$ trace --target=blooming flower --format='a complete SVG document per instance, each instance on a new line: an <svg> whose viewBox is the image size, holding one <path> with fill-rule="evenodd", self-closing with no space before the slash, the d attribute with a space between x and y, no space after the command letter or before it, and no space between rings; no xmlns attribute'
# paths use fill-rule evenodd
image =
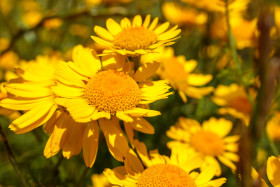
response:
<svg viewBox="0 0 280 187"><path fill-rule="evenodd" d="M166 32L170 24L167 22L157 27L158 22L158 18L156 18L150 23L151 19L151 15L147 15L143 23L141 16L137 14L134 18L132 22L127 18L123 18L120 23L120 24L110 18L106 21L107 30L99 26L95 26L94 30L99 37L93 36L92 35L92 39L96 42L106 46L111 47L111 49L103 52L106 53L118 53L124 55L135 56L149 53L158 47L164 45L170 45L174 43L173 41L178 38L177 35L182 31L175 26Z"/></svg>
<svg viewBox="0 0 280 187"><path fill-rule="evenodd" d="M136 141L135 145L139 156L141 161L131 149L125 162L125 166L121 166L113 169L105 169L104 173L106 177L107 177L111 184L121 186L131 186L129 187L138 186L140 187L145 186L188 186L192 187L213 186L220 186L227 180L224 178L220 178L215 180L211 180L215 173L215 169L210 166L205 170L200 173L193 171L201 165L202 161L200 157L186 150L182 150L178 151L173 150L171 154L170 158L166 156L161 155L155 150L148 153L144 144Z"/></svg>
<svg viewBox="0 0 280 187"><path fill-rule="evenodd" d="M175 141L168 142L167 146L171 149L177 148L182 149L189 149L198 153L202 153L204 156L204 163L202 169L206 168L210 165L215 166L216 170L216 175L221 175L221 170L220 165L217 161L217 159L227 166L231 168L232 170L236 170L236 167L233 161L236 162L240 159L237 154L238 145L237 142L240 136L226 136L231 131L232 127L232 123L229 121L222 118L221 119L211 118L207 121L203 122L202 127L196 120L184 118L179 118L178 123L167 131L167 135Z"/></svg>
<svg viewBox="0 0 280 187"><path fill-rule="evenodd" d="M196 9L190 8L181 7L181 6L173 2L167 2L162 5L162 10L165 17L168 21L173 24L184 25L204 25L207 20L207 16L205 13L197 11Z"/></svg>
<svg viewBox="0 0 280 187"><path fill-rule="evenodd" d="M219 85L214 92L214 97L213 95L212 100L218 105L223 107L217 111L221 114L229 114L244 121L244 122L247 126L249 124L250 116L252 112L252 109L250 101L248 95L243 87L236 84L232 84L228 86L223 85ZM249 90L251 91L252 98L255 98L256 94L253 90Z"/></svg>
<svg viewBox="0 0 280 187"><path fill-rule="evenodd" d="M208 74L207 75L191 73L197 65L197 61L193 60L186 61L185 57L181 55L179 56L174 56L174 50L170 47L166 48L160 48L157 52L159 53L152 54L148 54L141 57L141 60L146 61L157 61L161 63L161 66L157 72L162 79L167 80L174 89L178 91L180 95L184 102L187 102L187 98L186 95L190 97L197 98L202 98L203 96L208 94L214 90L214 88L210 86L211 87L201 87L197 88L197 86L202 86L208 83L212 80L212 75Z"/></svg>
<svg viewBox="0 0 280 187"><path fill-rule="evenodd" d="M145 81L158 69L159 63L148 63L140 67L135 73L131 71L133 64L125 61L125 57L121 56L111 57L107 56L102 60L103 70L99 59L94 51L78 45L73 52L73 58L74 62L59 62L56 68L56 73L57 85L52 88L57 97L56 101L68 111L71 116L76 122L83 123L97 123L96 120L98 120L99 125L104 135L110 152L118 161L123 161L125 155L128 148L128 144L123 132L120 127L119 123L119 119L124 121L124 125L129 139L133 145L133 129L150 134L154 133L154 129L152 125L142 117L150 117L160 115L160 112L143 108L141 105L145 105L166 97L172 93L167 93L169 88L164 81ZM98 126L94 124L94 133L98 132ZM93 136L98 137L98 134Z"/></svg>
<svg viewBox="0 0 280 187"><path fill-rule="evenodd" d="M95 133L95 127L99 128L96 122L92 122L87 125L83 123L78 123L74 121L66 110L55 102L55 96L51 88L51 87L55 85L54 74L57 58L39 56L36 60L21 64L17 71L19 78L12 80L4 86L8 93L7 97L0 102L1 107L13 110L23 110L25 113L12 122L9 127L12 130L17 134L20 134L28 132L44 124L44 130L51 135L48 140L43 154L48 158L56 154L61 150L64 157L69 158L73 155L79 154L83 146L84 158L87 166L91 167L95 160L98 144L98 129Z"/></svg>

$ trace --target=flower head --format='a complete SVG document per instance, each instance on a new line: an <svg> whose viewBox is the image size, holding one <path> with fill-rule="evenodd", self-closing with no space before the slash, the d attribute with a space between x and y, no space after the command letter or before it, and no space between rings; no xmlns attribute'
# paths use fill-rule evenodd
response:
<svg viewBox="0 0 280 187"><path fill-rule="evenodd" d="M243 87L236 84L232 84L228 86L223 85L219 85L214 92L214 97L213 95L212 100L218 105L223 107L219 109L219 113L222 114L229 114L235 117L243 120L246 125L248 125L252 111L252 109L250 101L248 95ZM254 99L256 95L256 94L252 89L250 94L251 94Z"/></svg>
<svg viewBox="0 0 280 187"><path fill-rule="evenodd" d="M195 120L184 118L180 118L176 126L172 126L168 132L167 130L167 136L175 140L168 143L167 146L171 149L189 149L196 152L204 155L204 163L202 169L211 165L215 166L216 170L216 175L221 175L221 170L220 165L217 161L217 159L227 166L233 170L237 169L233 162L238 162L239 158L236 152L237 152L238 145L237 142L240 136L226 136L231 131L232 127L232 123L229 121L222 118L221 119L211 118L207 121L203 122L202 126Z"/></svg>
<svg viewBox="0 0 280 187"><path fill-rule="evenodd" d="M146 16L146 17L143 23L141 16L137 14L134 18L132 22L127 18L123 18L120 23L120 24L110 18L106 22L107 30L99 26L95 26L94 30L99 37L93 36L92 35L92 39L96 42L102 44L106 46L111 47L111 49L105 50L104 53L118 53L124 55L135 56L150 53L158 47L164 45L170 45L174 43L173 41L178 38L177 35L182 31L175 26L166 32L170 24L167 22L157 27L158 19L159 18L155 18L150 24L151 19L150 15Z"/></svg>
<svg viewBox="0 0 280 187"><path fill-rule="evenodd" d="M159 53L152 54L148 54L141 57L141 60L146 61L156 61L161 62L161 66L157 72L162 79L167 80L174 89L178 91L180 95L184 102L187 102L187 96L195 98L202 98L203 96L208 94L214 90L214 88L210 86L208 87L196 87L199 86L204 86L212 80L212 75L208 74L207 75L191 73L197 66L197 61L193 60L186 61L185 57L181 55L179 56L174 56L174 50L170 47L166 48L160 48L157 52Z"/></svg>
<svg viewBox="0 0 280 187"><path fill-rule="evenodd" d="M100 61L95 52L87 48L78 45L73 51L73 58L74 62L59 62L56 71L57 85L51 88L57 96L56 101L63 106L73 119L79 123L97 123L96 120L98 120L99 125L104 135L109 149L112 155L119 161L123 161L125 154L128 149L128 143L120 127L119 120L123 120L128 137L133 145L134 138L133 129L146 133L153 134L154 130L153 126L142 117L150 117L160 115L160 111L150 110L142 106L167 97L172 93L168 92L169 88L164 81L147 81L146 79L152 75L159 67L159 63L148 63L140 67L135 73L131 70L132 66L132 62L126 62L124 56L106 56L102 58L103 70ZM95 125L94 132L97 133L98 129Z"/></svg>
<svg viewBox="0 0 280 187"><path fill-rule="evenodd" d="M171 156L169 157L161 155L155 150L148 153L144 144L136 141L135 145L139 156L141 160L141 162L134 152L131 149L128 154L125 162L125 166L121 166L114 169L105 169L104 173L106 177L107 177L111 184L121 186L161 186L165 187L170 186L183 186L187 187L212 186L220 186L227 180L224 178L220 178L215 180L211 180L215 173L215 168L210 166L205 170L199 173L192 171L197 168L202 164L201 156L197 155L192 152L185 150L178 151L173 149Z"/></svg>

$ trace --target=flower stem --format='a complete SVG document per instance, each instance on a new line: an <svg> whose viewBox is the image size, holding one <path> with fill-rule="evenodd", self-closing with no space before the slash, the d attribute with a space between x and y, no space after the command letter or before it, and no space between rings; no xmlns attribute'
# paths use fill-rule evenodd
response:
<svg viewBox="0 0 280 187"><path fill-rule="evenodd" d="M24 176L24 175L19 166L14 155L10 146L7 138L2 128L1 123L0 125L0 138L3 143L5 150L7 151L8 157L17 175L18 175L21 182L23 186L27 187L29 186Z"/></svg>
<svg viewBox="0 0 280 187"><path fill-rule="evenodd" d="M226 4L225 5L226 10L225 15L226 13L226 21L228 34L228 38L230 50L232 55L235 66L237 73L238 79L239 81L242 75L242 72L240 63L238 57L236 48L236 44L234 36L232 32L230 22L229 9L228 5L229 5L228 1L230 0L225 0Z"/></svg>

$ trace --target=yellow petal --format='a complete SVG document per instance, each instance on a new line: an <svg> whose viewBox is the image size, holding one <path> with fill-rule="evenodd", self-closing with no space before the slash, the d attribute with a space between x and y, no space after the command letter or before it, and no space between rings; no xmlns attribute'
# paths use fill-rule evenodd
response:
<svg viewBox="0 0 280 187"><path fill-rule="evenodd" d="M215 167L211 166L208 167L200 173L198 177L195 180L195 182L197 186L201 185L205 184L204 185L208 184L206 183L211 180L214 176L216 171Z"/></svg>
<svg viewBox="0 0 280 187"><path fill-rule="evenodd" d="M66 115L64 115L60 117L56 125L55 126L51 136L49 138L45 147L44 152L44 156L47 158L53 156L59 152L61 148L65 141L67 132L67 126L68 122L70 119L71 118Z"/></svg>
<svg viewBox="0 0 280 187"><path fill-rule="evenodd" d="M48 96L50 97L46 97L35 99L25 99L23 98L19 100L15 99L9 99L11 98L4 99L0 101L0 106L8 109L17 110L30 110L34 108L39 105L41 105L41 103L46 101L47 102L53 102L53 96Z"/></svg>
<svg viewBox="0 0 280 187"><path fill-rule="evenodd" d="M169 26L169 22L166 22L164 23L158 27L154 30L155 34L159 35L160 34L161 34L167 30Z"/></svg>
<svg viewBox="0 0 280 187"><path fill-rule="evenodd" d="M230 133L231 130L233 125L232 122L223 118L217 119L213 117L208 120L203 122L202 126L205 131L209 131L213 132L218 135L218 136L223 137Z"/></svg>
<svg viewBox="0 0 280 187"><path fill-rule="evenodd" d="M152 117L162 114L158 111L152 110L140 108L135 108L131 110L124 111L125 114L128 114L133 117L142 117L140 116L148 117Z"/></svg>
<svg viewBox="0 0 280 187"><path fill-rule="evenodd" d="M10 83L12 84L7 84L5 87L6 91L19 97L32 98L45 97L49 96L53 94L50 88L44 87L43 86L38 84L24 83Z"/></svg>
<svg viewBox="0 0 280 187"><path fill-rule="evenodd" d="M119 112L116 112L116 117L126 122L132 122L133 120L133 118L121 111L117 111Z"/></svg>
<svg viewBox="0 0 280 187"><path fill-rule="evenodd" d="M277 158L273 156L272 156L268 158L267 165L267 174L269 181L270 179L271 184L273 184L275 186L280 185L280 158Z"/></svg>
<svg viewBox="0 0 280 187"><path fill-rule="evenodd" d="M177 36L181 31L181 29L177 29L179 30L171 31L170 30L158 36L158 40L166 40L171 39Z"/></svg>
<svg viewBox="0 0 280 187"><path fill-rule="evenodd" d="M57 85L52 87L53 92L58 96L65 98L72 98L82 96L84 95L84 89L80 88L67 86L58 82Z"/></svg>
<svg viewBox="0 0 280 187"><path fill-rule="evenodd" d="M81 77L68 66L67 63L63 62L59 61L61 62L58 62L56 67L55 78L62 83L67 85L71 85L81 87L83 88L85 85L86 84L82 81Z"/></svg>
<svg viewBox="0 0 280 187"><path fill-rule="evenodd" d="M151 16L149 15L147 15L144 21L143 26L144 28L148 28L149 24L150 24Z"/></svg>
<svg viewBox="0 0 280 187"><path fill-rule="evenodd" d="M52 116L55 111L57 107L54 103L50 102L42 102L41 104L31 110L27 112L23 115L12 122L9 127L12 130L17 134L20 134L28 132L36 128L44 123Z"/></svg>
<svg viewBox="0 0 280 187"><path fill-rule="evenodd" d="M160 65L160 63L156 62L152 62L154 63L146 63L144 64L140 67L139 67L134 76L135 77L133 77L136 82L142 81L152 76L156 72Z"/></svg>
<svg viewBox="0 0 280 187"><path fill-rule="evenodd" d="M126 122L124 122L125 131L132 147L133 149L134 147L134 131L130 124Z"/></svg>
<svg viewBox="0 0 280 187"><path fill-rule="evenodd" d="M131 27L131 23L129 19L125 17L125 18L122 19L120 23L121 23L121 26L122 28Z"/></svg>
<svg viewBox="0 0 280 187"><path fill-rule="evenodd" d="M108 20L107 18L106 25L106 26L110 33L115 36L117 34L121 31L122 31L122 29L120 25L114 20L110 18Z"/></svg>
<svg viewBox="0 0 280 187"><path fill-rule="evenodd" d="M66 137L65 142L62 146L63 154L63 156L67 158L68 160L71 156L75 155L78 155L81 151L83 144L83 137L86 126L85 124L77 123L73 121L73 118L67 125L69 129L69 130Z"/></svg>
<svg viewBox="0 0 280 187"><path fill-rule="evenodd" d="M151 30L153 30L156 26L158 22L158 17L156 17L152 22L148 29Z"/></svg>
<svg viewBox="0 0 280 187"><path fill-rule="evenodd" d="M153 126L146 120L144 118L138 117L139 118L134 118L134 121L129 123L124 123L130 126L136 130L144 133L150 134L154 134L155 131Z"/></svg>
<svg viewBox="0 0 280 187"><path fill-rule="evenodd" d="M73 59L74 63L80 70L79 72L88 77L92 77L94 75L101 69L101 65L99 57L97 56L95 51L91 49L82 47L83 46L79 45L75 47L74 46L72 57L73 55Z"/></svg>
<svg viewBox="0 0 280 187"><path fill-rule="evenodd" d="M112 41L114 38L112 34L102 27L98 26L95 26L94 29L95 33L100 37L103 39L107 40Z"/></svg>
<svg viewBox="0 0 280 187"><path fill-rule="evenodd" d="M112 43L107 41L95 36L91 36L92 39L99 44L106 46L109 46L110 47L114 45Z"/></svg>
<svg viewBox="0 0 280 187"><path fill-rule="evenodd" d="M193 86L202 86L210 82L212 79L213 78L212 75L195 74L194 74L189 74L187 80L188 84L189 84Z"/></svg>
<svg viewBox="0 0 280 187"><path fill-rule="evenodd" d="M87 167L92 167L95 161L97 153L98 148L99 136L99 128L97 122L98 121L93 121L89 123L85 131L83 138L83 156Z"/></svg>
<svg viewBox="0 0 280 187"><path fill-rule="evenodd" d="M137 27L138 25L138 27L142 26L142 17L140 15L136 15L133 20L132 25L133 27Z"/></svg>
<svg viewBox="0 0 280 187"><path fill-rule="evenodd" d="M114 116L111 120L103 119L98 120L99 122L100 127L103 132L109 150L113 157L119 161L123 162L124 160L124 158L129 150L128 143L121 128L120 128L118 119L115 117Z"/></svg>

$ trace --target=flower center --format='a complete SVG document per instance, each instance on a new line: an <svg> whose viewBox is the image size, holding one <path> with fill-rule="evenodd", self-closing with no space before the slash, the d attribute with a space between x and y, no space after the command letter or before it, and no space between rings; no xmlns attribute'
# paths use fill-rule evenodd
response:
<svg viewBox="0 0 280 187"><path fill-rule="evenodd" d="M188 74L188 72L186 72L183 64L179 62L178 61L176 57L172 58L170 58L163 60L164 70L167 79L178 82L186 82Z"/></svg>
<svg viewBox="0 0 280 187"><path fill-rule="evenodd" d="M145 170L144 171L141 175L138 181L138 187L147 187L145 186L156 187L160 186L163 187L194 187L196 186L194 181L186 171L179 167L174 165L168 164L158 164L150 167Z"/></svg>
<svg viewBox="0 0 280 187"><path fill-rule="evenodd" d="M123 111L132 109L138 104L141 99L141 92L137 83L129 76L123 72L118 72L114 70L104 71L100 72L90 79L85 88L85 96L88 100L90 104L94 106L100 111L110 112L108 113L114 114L118 111Z"/></svg>
<svg viewBox="0 0 280 187"><path fill-rule="evenodd" d="M221 138L216 134L212 132L208 131L200 131L193 135L193 136L191 139L191 143L195 149L199 152L201 152L207 155L213 156L217 156L223 152L224 150L224 143L222 138Z"/></svg>
<svg viewBox="0 0 280 187"><path fill-rule="evenodd" d="M125 28L114 37L114 45L122 49L124 49L132 51L140 49L146 49L152 44L156 43L157 39L157 37L155 33L143 27L138 27Z"/></svg>
<svg viewBox="0 0 280 187"><path fill-rule="evenodd" d="M249 99L246 97L238 97L233 99L229 102L229 106L237 110L238 111L239 111L246 114L251 114L252 110L252 109Z"/></svg>

